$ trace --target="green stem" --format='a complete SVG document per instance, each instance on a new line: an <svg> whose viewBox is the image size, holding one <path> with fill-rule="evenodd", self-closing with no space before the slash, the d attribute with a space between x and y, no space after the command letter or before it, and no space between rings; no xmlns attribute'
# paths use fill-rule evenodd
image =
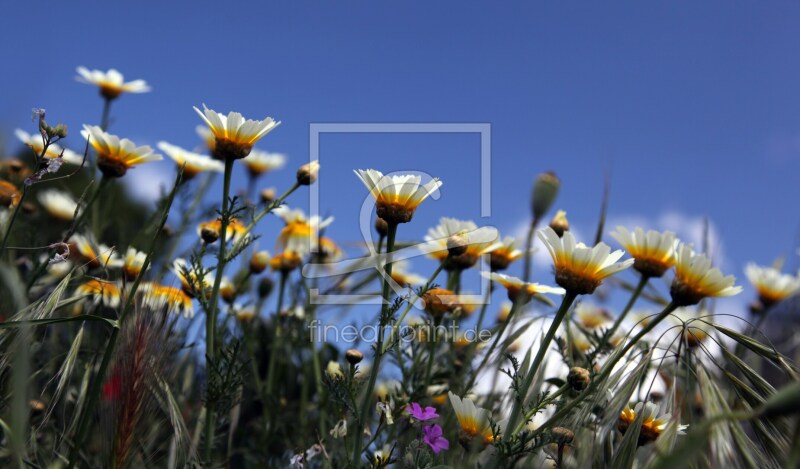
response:
<svg viewBox="0 0 800 469"><path fill-rule="evenodd" d="M461 270L455 269L457 270L452 270L448 272L448 279L446 289L458 294L457 290L460 282ZM443 264L447 262L446 259Z"/></svg>
<svg viewBox="0 0 800 469"><path fill-rule="evenodd" d="M521 409L520 404L526 402L529 388L543 361L545 355L549 349L550 342L551 342L577 296L575 293L567 292L564 297L560 306L547 332L540 345L531 367L527 372L520 391L521 395L520 400L516 400L512 409L507 428L515 428Z"/></svg>
<svg viewBox="0 0 800 469"><path fill-rule="evenodd" d="M394 249L395 239L398 225L393 223L388 225L386 252L386 260L384 270L382 296L383 302L381 310L381 316L379 319L378 340L375 348L375 359L370 374L370 378L366 390L361 408L360 416L357 420L357 425L353 432L356 443L353 450L352 463L357 465L361 455L361 445L359 444L364 424L366 423L373 392L376 382L383 353L383 348L384 330L385 326L384 319L391 305L390 300L391 296L390 283L392 268L391 260Z"/></svg>
<svg viewBox="0 0 800 469"><path fill-rule="evenodd" d="M216 356L216 323L219 291L226 264L227 232L230 217L229 210L229 198L234 159L227 158L225 162L222 207L221 205L221 219L218 260L216 274L209 302L209 306L206 316L206 348L207 372L210 376L210 367ZM214 444L216 402L212 399L208 399L206 403L205 436L205 461L210 464L212 456Z"/></svg>
<svg viewBox="0 0 800 469"><path fill-rule="evenodd" d="M110 110L112 99L104 99L104 102L102 114L100 126L103 131L107 131L109 124L110 114Z"/></svg>

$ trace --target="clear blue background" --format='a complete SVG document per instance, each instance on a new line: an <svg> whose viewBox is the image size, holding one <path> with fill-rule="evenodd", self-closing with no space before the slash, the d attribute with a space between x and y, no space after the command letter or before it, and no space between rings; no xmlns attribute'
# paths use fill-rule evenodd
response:
<svg viewBox="0 0 800 469"><path fill-rule="evenodd" d="M783 254L796 269L794 239L800 219L798 179L800 172L800 27L800 4L793 2L527 2L523 3L411 2L94 2L9 2L4 5L1 33L3 71L0 75L0 127L6 152L19 148L11 133L14 127L32 128L30 108L45 107L51 120L66 122L74 132L68 142L80 148L77 131L83 123L98 123L101 105L94 88L75 82L75 67L118 68L128 79L145 78L154 88L150 94L124 96L114 103L112 132L149 145L163 139L188 148L198 143L194 128L200 121L191 108L202 103L219 111L238 110L248 117L272 116L284 123L258 146L290 155L284 171L266 177L264 185L288 186L296 166L307 160L310 122L480 122L492 125L492 219L479 221L479 145L477 135L339 135L322 138L321 210L338 218L327 232L347 247L360 240L355 223L366 191L352 173L352 168L423 171L443 179L442 199L422 205L413 223L401 228L402 239L418 238L444 214L498 226L505 233L518 234L528 215L530 185L537 172L554 169L564 181L559 203L583 238L593 236L605 172L611 173L611 222L637 222L651 227L676 229L697 243L703 218L708 216L720 245L715 248L718 263L740 278L745 261L767 264ZM142 192L153 194L172 169L169 161L133 170L127 178ZM547 265L539 263L536 280L552 283ZM270 237L282 224L271 217L262 226ZM304 194L290 200L291 205L309 208Z"/></svg>

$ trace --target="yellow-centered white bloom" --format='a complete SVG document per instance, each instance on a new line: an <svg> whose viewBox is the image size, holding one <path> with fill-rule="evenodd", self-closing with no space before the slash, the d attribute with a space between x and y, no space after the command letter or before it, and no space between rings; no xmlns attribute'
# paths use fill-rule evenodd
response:
<svg viewBox="0 0 800 469"><path fill-rule="evenodd" d="M613 318L607 310L591 303L582 302L575 307L574 312L575 319L583 328L591 330L597 329L603 326L612 320Z"/></svg>
<svg viewBox="0 0 800 469"><path fill-rule="evenodd" d="M134 280L141 272L147 256L146 253L139 251L133 247L128 247L122 268L124 274L128 280Z"/></svg>
<svg viewBox="0 0 800 469"><path fill-rule="evenodd" d="M427 279L419 275L409 272L409 263L405 259L392 263L392 279L401 286L415 286L424 285L427 281Z"/></svg>
<svg viewBox="0 0 800 469"><path fill-rule="evenodd" d="M50 144L47 149L44 157L50 159L61 157L64 163L75 165L81 165L83 161L83 156L76 153L57 144ZM33 150L37 155L41 155L44 148L44 144L41 134L32 135L20 129L16 129L14 133L17 138L24 144Z"/></svg>
<svg viewBox="0 0 800 469"><path fill-rule="evenodd" d="M214 147L212 155L216 158L224 160L229 159L240 159L246 157L251 151L254 144L268 133L276 128L281 123L268 116L263 120L255 120L245 119L239 112L230 112L227 116L209 109L203 104L204 111L200 111L196 106L194 109L207 125L213 134L215 139Z"/></svg>
<svg viewBox="0 0 800 469"><path fill-rule="evenodd" d="M742 288L734 285L735 279L734 275L724 276L719 269L713 267L710 259L703 254L696 254L689 245L681 244L677 249L676 255L675 274L670 291L674 304L678 306L687 306L696 304L706 297L719 297L732 296L741 292Z"/></svg>
<svg viewBox="0 0 800 469"><path fill-rule="evenodd" d="M69 193L55 189L47 189L37 193L37 198L48 214L54 218L61 221L69 221L73 220L78 206L76 202Z"/></svg>
<svg viewBox="0 0 800 469"><path fill-rule="evenodd" d="M79 75L76 80L83 83L95 85L99 87L101 95L107 99L113 99L124 93L142 93L149 92L151 89L144 80L139 79L126 83L122 74L113 68L105 72L98 70L90 70L85 67L81 66L76 69Z"/></svg>
<svg viewBox="0 0 800 469"><path fill-rule="evenodd" d="M672 418L671 414L667 414L659 415L659 406L651 402L645 403L639 402L632 410L629 405L621 411L618 421L618 429L624 434L627 430L634 422L639 414L643 414L643 419L638 441L640 446L656 440L666 428ZM689 425L678 425L678 434L685 434L685 430Z"/></svg>
<svg viewBox="0 0 800 469"><path fill-rule="evenodd" d="M565 291L563 288L547 286L536 283L527 283L518 278L493 272L481 272L482 276L500 284L507 290L509 300L514 301L521 301L526 303L536 296L540 296L544 294L551 294L564 295Z"/></svg>
<svg viewBox="0 0 800 469"><path fill-rule="evenodd" d="M759 266L753 263L748 263L745 268L745 274L752 285L756 289L759 299L763 306L768 307L772 305L796 294L800 293L800 275L796 276L782 273L776 268Z"/></svg>
<svg viewBox="0 0 800 469"><path fill-rule="evenodd" d="M551 227L546 227L537 233L550 253L554 262L556 283L565 288L568 293L575 294L592 294L605 278L629 267L633 264L634 259L629 259L622 262L617 262L625 253L621 250L612 252L609 246L601 242L593 247L589 247L582 243L577 243L573 234L567 230L560 238Z"/></svg>
<svg viewBox="0 0 800 469"><path fill-rule="evenodd" d="M318 232L332 223L334 219L331 217L324 219L316 215L309 218L305 214L301 209L290 209L285 205L274 208L273 212L281 218L284 222L285 226L279 234L276 246L277 251L293 252L301 256L308 254L312 247L318 247Z"/></svg>
<svg viewBox="0 0 800 469"><path fill-rule="evenodd" d="M441 262L447 260L445 270L462 270L474 266L483 254L491 253L504 245L498 239L499 235L496 229L491 227L478 227L473 221L442 217L439 224L435 228L430 228L424 238L425 242L432 242L438 245L441 249L431 253L430 255ZM457 235L465 240L467 244L465 252L448 258L448 241L453 235Z"/></svg>
<svg viewBox="0 0 800 469"><path fill-rule="evenodd" d="M77 254L81 261L91 268L96 268L100 267L109 268L117 268L122 266L123 262L116 253L115 249L102 244L95 246L94 242L87 237L77 234L73 234L68 241L71 251Z"/></svg>
<svg viewBox="0 0 800 469"><path fill-rule="evenodd" d="M490 266L493 271L498 271L505 270L514 261L522 257L524 253L519 248L518 250L519 241L515 238L507 236L502 239L497 247L490 252Z"/></svg>
<svg viewBox="0 0 800 469"><path fill-rule="evenodd" d="M644 229L637 227L632 233L622 226L618 226L616 231L611 233L612 237L617 240L634 259L633 267L643 275L650 277L660 277L675 264L675 249L677 245L677 240L675 234L669 231L661 232L649 229L645 234Z"/></svg>
<svg viewBox="0 0 800 469"><path fill-rule="evenodd" d="M341 366L338 362L334 361L329 361L326 367L325 371L328 377L333 380L344 379L345 376Z"/></svg>
<svg viewBox="0 0 800 469"><path fill-rule="evenodd" d="M182 258L178 258L173 262L172 269L173 273L179 278L183 291L192 297L198 293L203 294L213 286L213 278L210 272L206 272L205 275L201 275L193 269L191 264Z"/></svg>
<svg viewBox="0 0 800 469"><path fill-rule="evenodd" d="M319 238L318 255L321 262L334 262L338 260L343 256L343 252L336 242L328 237L322 236Z"/></svg>
<svg viewBox="0 0 800 469"><path fill-rule="evenodd" d="M0 179L0 215L9 212L1 209L16 207L20 202L22 198L21 192L16 188L18 187L10 182ZM1 226L5 226L5 220L1 220L4 222Z"/></svg>
<svg viewBox="0 0 800 469"><path fill-rule="evenodd" d="M192 318L194 315L194 311L191 297L179 288L146 282L139 289L142 293L145 302L152 310L157 311L163 310L169 313L181 315L185 318Z"/></svg>
<svg viewBox="0 0 800 469"><path fill-rule="evenodd" d="M242 159L242 163L244 164L250 175L255 177L271 171L277 170L283 167L286 162L286 156L279 153L271 153L264 151L253 149L248 156Z"/></svg>
<svg viewBox="0 0 800 469"><path fill-rule="evenodd" d="M208 126L202 125L197 125L195 129L197 134L202 140L206 149L213 155L215 149L216 141L214 135L211 131Z"/></svg>
<svg viewBox="0 0 800 469"><path fill-rule="evenodd" d="M256 311L254 305L243 306L239 305L235 305L232 309L232 313L235 315L236 319L242 322L249 322L256 317Z"/></svg>
<svg viewBox="0 0 800 469"><path fill-rule="evenodd" d="M173 160L174 160L178 167L184 166L184 178L188 179L202 172L209 171L220 172L224 172L224 164L207 156L192 152L166 142L162 141L157 143L157 147Z"/></svg>
<svg viewBox="0 0 800 469"><path fill-rule="evenodd" d="M105 177L121 177L126 174L127 170L143 163L161 160L162 156L154 152L150 146L136 146L131 140L107 133L97 126L84 125L84 129L81 133L83 137L89 139L89 143L95 150L97 154L97 165Z"/></svg>
<svg viewBox="0 0 800 469"><path fill-rule="evenodd" d="M491 427L490 414L488 410L475 406L474 402L466 397L462 399L451 392L448 393L450 401L458 420L462 433L470 439L478 437L485 443L490 443L494 442L494 433Z"/></svg>
<svg viewBox="0 0 800 469"><path fill-rule="evenodd" d="M385 176L379 171L371 169L354 171L376 200L376 214L390 224L406 223L411 220L416 209L426 198L436 191L443 184L437 177L421 186L421 175L405 175Z"/></svg>
<svg viewBox="0 0 800 469"><path fill-rule="evenodd" d="M78 286L76 290L79 295L91 295L94 304L102 304L107 307L112 308L117 308L120 304L121 293L117 284L113 282L96 279L92 279Z"/></svg>

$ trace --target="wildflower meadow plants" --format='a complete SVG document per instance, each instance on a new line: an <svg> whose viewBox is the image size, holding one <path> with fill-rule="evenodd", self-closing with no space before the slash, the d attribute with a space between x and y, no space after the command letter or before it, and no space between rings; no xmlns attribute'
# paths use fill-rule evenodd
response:
<svg viewBox="0 0 800 469"><path fill-rule="evenodd" d="M796 362L760 333L761 325L800 293L800 275L750 263L742 270L758 295L748 313L731 310L725 299L742 293L736 278L715 267L713 257L671 233L621 225L607 231L605 198L595 238L578 240L557 198L570 185L549 171L534 177L526 239L503 236L486 219L479 223L442 215L437 226L424 226L416 211L434 212L431 195L447 197L448 178L355 169L378 238L363 253L325 233L336 217L321 217L295 206L293 196L326 176L319 161L306 162L284 178L289 156L264 150L281 122L270 117L252 121L235 112L188 108L186 126L197 125L201 141L136 145L121 128L109 132L114 101L152 90L143 79L126 82L121 72L77 68L78 80L99 90L100 121L75 134L36 108L36 128L14 132L24 147L0 164L0 458L3 467L545 467L568 468L601 467L796 467L800 462L800 387ZM177 177L151 208L128 196L123 182L144 165L175 165ZM372 312L357 322L344 313L367 296L378 301L359 307ZM473 296L462 287L470 278L484 283L484 293ZM347 302L319 302L319 295L341 295ZM426 256L433 267L423 272L416 258ZM232 176L238 165L247 176L242 184ZM536 248L550 255L545 263L532 256ZM223 178L220 193L212 191L216 177Z"/></svg>

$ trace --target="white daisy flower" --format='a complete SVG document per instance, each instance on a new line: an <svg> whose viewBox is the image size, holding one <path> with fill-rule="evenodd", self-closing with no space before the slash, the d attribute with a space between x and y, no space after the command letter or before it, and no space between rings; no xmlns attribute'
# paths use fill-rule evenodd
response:
<svg viewBox="0 0 800 469"><path fill-rule="evenodd" d="M494 272L481 272L482 276L500 284L507 289L509 301L517 301L520 295L524 295L520 300L526 303L536 296L547 294L565 295L565 291L563 288L546 286L536 283L527 283L518 278Z"/></svg>
<svg viewBox="0 0 800 469"><path fill-rule="evenodd" d="M429 196L440 188L442 183L437 177L421 186L421 175L406 175L384 176L380 171L369 169L354 171L376 200L376 211L378 216L391 224L406 223L410 221L417 207Z"/></svg>
<svg viewBox="0 0 800 469"><path fill-rule="evenodd" d="M473 221L442 217L438 225L428 230L424 238L425 242L433 242L441 248L429 255L441 262L449 260L444 269L463 269L475 266L481 255L490 253L504 246L498 239L498 233L496 229L491 227L478 227ZM465 239L467 244L465 252L456 256L451 256L448 260L448 240L455 234Z"/></svg>
<svg viewBox="0 0 800 469"><path fill-rule="evenodd" d="M703 254L696 254L689 245L683 244L678 247L676 255L675 275L670 291L673 301L678 306L687 306L697 304L705 297L717 297L732 296L741 292L742 287L734 286L735 280L734 275L724 276L719 269L713 267L710 259Z"/></svg>
<svg viewBox="0 0 800 469"><path fill-rule="evenodd" d="M98 70L90 70L85 67L81 66L76 69L79 75L76 80L83 83L95 85L99 87L101 96L109 100L114 99L123 93L142 93L149 92L151 89L144 80L139 79L126 83L122 74L113 68L105 72Z"/></svg>
<svg viewBox="0 0 800 469"><path fill-rule="evenodd" d="M133 280L140 274L147 256L146 253L139 251L133 247L128 247L124 260L122 268L124 274L128 280Z"/></svg>
<svg viewBox="0 0 800 469"><path fill-rule="evenodd" d="M629 405L621 411L618 422L618 429L624 434L630 426L636 419L638 414L644 414L638 442L640 446L656 440L666 428L672 418L671 414L664 414L659 416L659 406L650 402L646 403L638 402L632 410ZM683 435L688 425L678 425L678 434Z"/></svg>
<svg viewBox="0 0 800 469"><path fill-rule="evenodd" d="M764 307L768 307L796 294L800 293L800 275L796 276L782 273L776 268L759 266L753 263L748 263L745 268L745 274L750 282L756 290L760 301Z"/></svg>
<svg viewBox="0 0 800 469"><path fill-rule="evenodd" d="M242 159L242 161L251 176L258 176L268 172L280 169L286 164L286 156L279 153L271 153L264 151L253 149L248 156Z"/></svg>
<svg viewBox="0 0 800 469"><path fill-rule="evenodd" d="M507 236L502 239L497 247L490 252L490 266L493 271L498 271L505 270L513 261L517 260L523 256L524 252L518 248L519 244L519 240L509 236Z"/></svg>
<svg viewBox="0 0 800 469"><path fill-rule="evenodd" d="M307 218L304 212L300 209L290 209L285 205L274 208L273 212L281 218L284 222L285 226L278 235L278 240L276 244L276 250L293 252L302 256L309 253L312 247L318 246L318 234L320 230L328 226L333 222L334 218L330 217L323 219L317 215Z"/></svg>
<svg viewBox="0 0 800 469"><path fill-rule="evenodd" d="M227 116L216 112L203 105L204 110L200 111L197 107L193 108L208 126L215 138L214 148L212 153L214 157L222 160L229 159L240 159L246 157L251 151L254 144L268 133L276 128L281 123L268 116L263 120L245 120L241 114L236 112L230 112Z"/></svg>
<svg viewBox="0 0 800 469"><path fill-rule="evenodd" d="M625 254L621 249L612 253L609 246L602 242L591 248L582 243L577 243L573 234L567 230L560 238L551 227L546 227L537 233L549 251L553 260L556 274L556 283L572 294L592 294L605 278L629 267L633 264L634 259L629 259L622 262L616 262Z"/></svg>
<svg viewBox="0 0 800 469"><path fill-rule="evenodd" d="M52 159L62 157L63 162L72 165L82 165L84 157L76 153L57 144L50 144L45 154L45 158ZM14 131L16 137L24 144L33 150L37 155L41 155L44 148L44 143L40 134L32 135L20 129Z"/></svg>
<svg viewBox="0 0 800 469"><path fill-rule="evenodd" d="M484 443L490 443L494 442L494 433L491 427L490 417L491 415L488 410L475 406L474 402L466 397L462 399L450 391L448 395L457 418L462 432L469 438L481 438Z"/></svg>
<svg viewBox="0 0 800 469"><path fill-rule="evenodd" d="M128 169L143 163L161 160L162 156L153 152L151 146L136 146L131 140L107 133L97 126L84 125L84 129L81 133L83 137L89 139L89 143L95 150L97 154L97 165L105 177L121 177L125 175Z"/></svg>
<svg viewBox="0 0 800 469"><path fill-rule="evenodd" d="M677 240L675 234L669 231L661 232L650 230L645 233L643 229L638 227L632 233L622 226L618 226L616 231L611 233L612 237L617 240L634 259L633 267L643 275L650 277L660 277L675 264L675 249L677 245Z"/></svg>
<svg viewBox="0 0 800 469"><path fill-rule="evenodd" d="M410 265L408 261L403 260L392 263L392 271L391 278L397 283L402 286L419 286L424 285L427 281L427 279L419 275L410 272L409 269Z"/></svg>
<svg viewBox="0 0 800 469"><path fill-rule="evenodd" d="M76 212L78 206L76 202L69 193L54 189L47 189L37 193L37 198L49 215L58 220L63 221L72 221Z"/></svg>
<svg viewBox="0 0 800 469"><path fill-rule="evenodd" d="M156 146L168 156L175 161L178 167L184 166L184 178L187 179L191 178L202 172L207 171L224 172L224 164L207 156L192 152L160 140Z"/></svg>

